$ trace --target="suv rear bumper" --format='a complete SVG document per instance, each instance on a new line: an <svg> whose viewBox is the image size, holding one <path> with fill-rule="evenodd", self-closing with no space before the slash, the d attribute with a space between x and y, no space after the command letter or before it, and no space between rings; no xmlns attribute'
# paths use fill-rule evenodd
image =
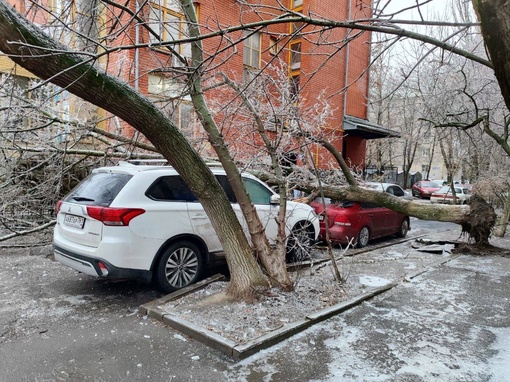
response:
<svg viewBox="0 0 510 382"><path fill-rule="evenodd" d="M119 279L134 279L146 282L150 282L152 278L152 272L148 270L121 268L116 267L107 261L75 253L55 245L54 246L54 256L57 261L78 271L92 276ZM101 263L107 270L107 274L105 275L98 264Z"/></svg>

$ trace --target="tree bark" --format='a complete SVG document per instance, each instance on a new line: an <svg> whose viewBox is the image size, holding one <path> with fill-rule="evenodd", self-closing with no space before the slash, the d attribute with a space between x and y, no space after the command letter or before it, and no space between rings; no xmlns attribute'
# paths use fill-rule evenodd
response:
<svg viewBox="0 0 510 382"><path fill-rule="evenodd" d="M286 269L285 257L277 257L271 247L266 235L265 230L246 190L240 173L228 149L225 140L219 130L207 106L201 83L201 69L204 63L202 45L199 37L200 33L193 5L191 0L180 0L189 22L189 29L190 37L198 39L191 44L192 61L189 75L192 101L203 127L208 134L208 138L226 172L228 179L247 224L253 245L269 276L273 280L284 290L293 290L293 284Z"/></svg>
<svg viewBox="0 0 510 382"><path fill-rule="evenodd" d="M0 0L0 50L9 55L12 60L39 77L59 86L93 104L113 113L142 133L158 150L179 173L200 201L209 217L223 247L231 273L231 283L236 286L228 290L233 298L252 298L254 289L260 286L268 286L267 281L252 254L250 246L239 222L223 190L203 160L171 121L149 100L126 84L93 66L91 56L72 52L65 46L52 39L20 15L4 0Z"/></svg>
<svg viewBox="0 0 510 382"><path fill-rule="evenodd" d="M510 193L508 193L506 200L505 200L503 212L499 218L499 219L494 230L494 236L499 237L504 237L510 217Z"/></svg>
<svg viewBox="0 0 510 382"><path fill-rule="evenodd" d="M472 0L474 9L481 24L481 30L486 47L497 79L507 107L510 111L510 11L510 0Z"/></svg>

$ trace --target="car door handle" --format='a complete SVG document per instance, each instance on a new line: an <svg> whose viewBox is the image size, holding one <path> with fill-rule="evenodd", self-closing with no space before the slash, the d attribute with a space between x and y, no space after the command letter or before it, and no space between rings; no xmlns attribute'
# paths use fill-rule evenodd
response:
<svg viewBox="0 0 510 382"><path fill-rule="evenodd" d="M191 216L191 219L194 220L203 220L208 218L206 214L195 214Z"/></svg>

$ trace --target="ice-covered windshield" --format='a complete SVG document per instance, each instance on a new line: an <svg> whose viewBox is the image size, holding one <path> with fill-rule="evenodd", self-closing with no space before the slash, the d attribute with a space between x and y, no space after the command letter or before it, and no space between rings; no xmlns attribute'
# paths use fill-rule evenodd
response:
<svg viewBox="0 0 510 382"><path fill-rule="evenodd" d="M109 206L128 181L131 179L132 175L115 173L92 173L80 183L63 200L78 203L100 206Z"/></svg>

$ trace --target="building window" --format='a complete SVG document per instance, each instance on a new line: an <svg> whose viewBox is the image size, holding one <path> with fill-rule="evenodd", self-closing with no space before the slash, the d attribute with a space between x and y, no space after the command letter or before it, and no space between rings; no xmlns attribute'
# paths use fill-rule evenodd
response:
<svg viewBox="0 0 510 382"><path fill-rule="evenodd" d="M75 12L75 6L74 1L68 0L50 0L48 4L50 9L57 17L61 18L60 16L64 14L68 15L76 13Z"/></svg>
<svg viewBox="0 0 510 382"><path fill-rule="evenodd" d="M290 92L291 102L295 103L296 102L298 101L300 88L300 77L299 75L295 75L290 77Z"/></svg>
<svg viewBox="0 0 510 382"><path fill-rule="evenodd" d="M175 0L161 0L157 1L152 1L149 16L148 26L153 30L156 36L150 33L149 39L151 43L156 44L160 42L165 42L176 41L185 38L187 35L187 26L184 14L182 12L179 2ZM171 46L177 53L185 57L191 57L191 45L188 43Z"/></svg>
<svg viewBox="0 0 510 382"><path fill-rule="evenodd" d="M429 171L429 165L422 165L422 173L425 173Z"/></svg>
<svg viewBox="0 0 510 382"><path fill-rule="evenodd" d="M260 68L261 46L260 41L261 37L259 32L246 31L245 34L244 47L243 62L245 66L252 68L258 69Z"/></svg>
<svg viewBox="0 0 510 382"><path fill-rule="evenodd" d="M176 78L152 74L148 74L148 88L147 90L150 95L155 96L161 98L177 98L188 101L191 101L191 98L188 92L186 91L184 83L175 79Z"/></svg>
<svg viewBox="0 0 510 382"><path fill-rule="evenodd" d="M279 50L278 43L278 41L276 37L270 36L269 41L269 53L272 55L277 55Z"/></svg>
<svg viewBox="0 0 510 382"><path fill-rule="evenodd" d="M300 69L301 53L301 42L295 42L290 45L290 61L289 59L290 65L290 70L293 71L298 70Z"/></svg>
<svg viewBox="0 0 510 382"><path fill-rule="evenodd" d="M70 0L48 0L48 9L50 13L50 16L46 23L40 26L45 32L55 39L67 46L74 48L76 41L76 35L72 33L69 33L69 27L64 25L74 23L78 14L75 2Z"/></svg>
<svg viewBox="0 0 510 382"><path fill-rule="evenodd" d="M303 6L303 0L291 0L291 9L299 8Z"/></svg>
<svg viewBox="0 0 510 382"><path fill-rule="evenodd" d="M153 74L148 74L148 93L155 99L155 103L159 105L162 110L168 115L179 129L187 132L191 129L195 116L193 107L190 101L190 96L184 93L184 84L170 77L166 77Z"/></svg>
<svg viewBox="0 0 510 382"><path fill-rule="evenodd" d="M57 142L67 141L70 129L68 123L72 111L70 101L70 95L67 91L59 89L52 85L37 86L40 81L33 78L22 76L4 74L0 73L0 81L2 84L2 92L0 95L0 106L8 107L12 109L21 108L13 120L9 123L21 132L25 129L41 127L45 127L44 132L50 137L56 139ZM40 112L40 105L44 105L51 108L52 112L64 122L53 121Z"/></svg>
<svg viewBox="0 0 510 382"><path fill-rule="evenodd" d="M303 22L292 22L290 26L290 30L291 38L299 38L300 36L300 34L305 25Z"/></svg>
<svg viewBox="0 0 510 382"><path fill-rule="evenodd" d="M84 16L83 14L78 13L76 1L71 0L49 0L48 4L48 8L51 13L48 22L41 27L44 29L48 28L51 30L55 29L57 31L50 35L66 44L71 40L71 33L69 33L68 27L64 27L63 24L75 22L77 19L77 15ZM92 21L93 18L91 15L88 15Z"/></svg>
<svg viewBox="0 0 510 382"><path fill-rule="evenodd" d="M170 113L170 117L177 127L182 131L188 133L192 132L192 123L195 117L193 106L187 102L179 102L175 104Z"/></svg>
<svg viewBox="0 0 510 382"><path fill-rule="evenodd" d="M179 82L170 77L165 77L152 74L148 74L148 93L155 96L160 97L177 98L182 96L183 87L182 83Z"/></svg>

